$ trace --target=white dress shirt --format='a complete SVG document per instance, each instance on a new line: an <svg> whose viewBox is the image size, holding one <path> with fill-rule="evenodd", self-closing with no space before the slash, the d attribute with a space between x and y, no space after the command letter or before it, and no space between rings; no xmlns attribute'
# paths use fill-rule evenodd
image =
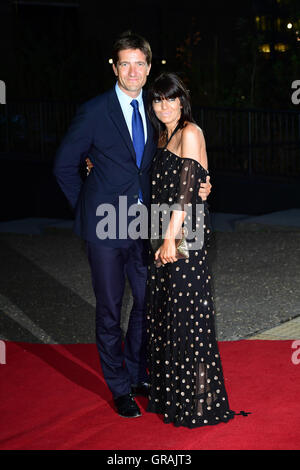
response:
<svg viewBox="0 0 300 470"><path fill-rule="evenodd" d="M120 89L116 81L115 90L122 110L129 132L132 140L132 121L133 107L130 103L134 99L128 95ZM140 114L141 114L144 130L145 144L147 140L147 129L145 112L143 99L142 96L142 89L140 93L135 99L138 101ZM139 198L138 200L138 204L142 204Z"/></svg>
<svg viewBox="0 0 300 470"><path fill-rule="evenodd" d="M129 96L120 89L117 82L115 86L116 93L123 113L130 135L132 140L132 120L133 108L130 103L134 99ZM145 144L147 140L147 129L145 112L143 99L142 96L142 89L140 93L135 99L138 101L140 114L141 114L144 130Z"/></svg>

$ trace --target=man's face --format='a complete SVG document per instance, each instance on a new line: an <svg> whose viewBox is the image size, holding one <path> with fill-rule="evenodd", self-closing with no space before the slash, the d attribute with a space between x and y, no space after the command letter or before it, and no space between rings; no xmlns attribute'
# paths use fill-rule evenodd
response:
<svg viewBox="0 0 300 470"><path fill-rule="evenodd" d="M116 67L113 63L113 69L115 74L118 78L119 87L128 95L134 98L139 94L146 81L150 71L151 65L148 65L144 53L139 49L128 49L119 51L118 58L119 58Z"/></svg>

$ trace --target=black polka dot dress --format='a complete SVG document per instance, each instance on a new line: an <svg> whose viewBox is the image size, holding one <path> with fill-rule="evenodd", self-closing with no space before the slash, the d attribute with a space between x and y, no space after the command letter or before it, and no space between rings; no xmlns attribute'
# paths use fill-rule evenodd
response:
<svg viewBox="0 0 300 470"><path fill-rule="evenodd" d="M190 245L189 257L156 268L152 251L148 270L147 293L147 323L149 374L151 389L147 411L163 414L164 422L192 428L229 421L235 414L230 408L225 388L221 362L214 328L214 308L211 290L211 278L207 263L207 244L210 231L208 210L198 194L200 182L205 180L208 173L196 160L179 157L167 149L158 151L153 161L152 178L152 203L155 207L164 204L170 205L177 203L193 209L191 214L187 211L188 217L192 217L192 226L196 234L193 241L197 240L197 226L204 225L204 242L200 248L196 245Z"/></svg>

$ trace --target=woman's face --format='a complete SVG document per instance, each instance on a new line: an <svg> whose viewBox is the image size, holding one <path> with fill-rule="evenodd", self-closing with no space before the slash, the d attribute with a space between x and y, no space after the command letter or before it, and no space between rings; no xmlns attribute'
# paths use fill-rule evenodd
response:
<svg viewBox="0 0 300 470"><path fill-rule="evenodd" d="M154 111L157 118L168 127L175 127L179 120L181 115L181 110L182 106L179 98L177 97L175 98L162 98L153 100L152 106Z"/></svg>

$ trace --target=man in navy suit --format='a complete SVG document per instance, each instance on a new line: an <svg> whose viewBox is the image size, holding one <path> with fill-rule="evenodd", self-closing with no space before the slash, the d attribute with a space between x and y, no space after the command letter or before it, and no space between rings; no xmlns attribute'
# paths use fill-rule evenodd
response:
<svg viewBox="0 0 300 470"><path fill-rule="evenodd" d="M104 377L111 392L119 415L126 417L136 417L142 415L133 395L148 395L149 387L146 366L146 329L145 298L147 271L147 240L119 236L119 219L124 215L119 212L119 196L127 196L127 207L133 204L150 205L150 166L156 147L152 127L146 115L145 93L142 89L150 72L152 55L149 43L138 35L129 33L123 35L115 42L113 52L113 70L117 78L116 86L107 92L92 99L81 106L58 150L54 166L54 173L61 188L75 211L74 232L87 241L87 249L96 301L96 341ZM133 303L123 349L120 316L125 284L126 274L132 290ZM115 237L107 238L99 238L99 221L104 220L104 213L98 210L106 204L114 208L116 226ZM78 171L80 164L87 155L92 162L93 169L87 179L83 182ZM211 187L210 183L205 183L202 195L207 196Z"/></svg>

